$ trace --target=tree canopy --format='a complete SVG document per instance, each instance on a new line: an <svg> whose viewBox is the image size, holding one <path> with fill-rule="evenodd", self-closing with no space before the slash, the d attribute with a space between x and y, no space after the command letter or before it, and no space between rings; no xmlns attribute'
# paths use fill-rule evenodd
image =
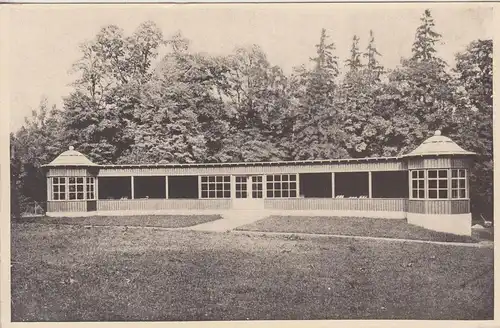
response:
<svg viewBox="0 0 500 328"><path fill-rule="evenodd" d="M64 99L62 108L52 108L45 99L20 130L11 134L11 189L14 212L30 200L45 201L45 181L41 165L49 162L71 145L97 163L170 163L256 161L386 156L400 155L412 150L439 128L464 148L478 153L471 175L471 190L473 209L492 215L493 194L492 95L492 40L474 40L456 56L456 63L452 68L439 57L439 44L442 38L429 10L425 10L417 28L410 58L402 58L400 65L390 69L383 67L373 31L367 31L368 40L364 41L355 35L351 41L349 58L339 59L336 54L337 44L331 40L325 28L311 37L318 40L309 63L295 68L291 74L285 74L282 68L270 62L264 50L257 45L241 47L228 54L215 56L191 51L189 40L179 31L167 38L154 22L146 21L128 36L121 27L113 25L103 27L92 40L82 43L79 58L69 70L74 77L73 89Z"/></svg>

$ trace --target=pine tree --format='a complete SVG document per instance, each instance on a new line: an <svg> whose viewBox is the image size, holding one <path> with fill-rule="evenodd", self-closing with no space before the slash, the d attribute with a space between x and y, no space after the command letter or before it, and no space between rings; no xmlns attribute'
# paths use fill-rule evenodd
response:
<svg viewBox="0 0 500 328"><path fill-rule="evenodd" d="M377 100L381 93L380 76L383 70L377 58L380 54L375 47L373 32L370 31L369 43L365 53L363 55L367 60L366 66L362 69L351 70L345 75L340 92L337 97L339 104L342 109L340 113L342 117L342 130L345 136L343 145L351 157L385 156L384 151L380 144L380 139L387 127L387 119L381 115L378 105Z"/></svg>
<svg viewBox="0 0 500 328"><path fill-rule="evenodd" d="M383 66L381 66L377 57L380 57L381 55L376 48L374 35L372 30L370 30L369 42L366 51L363 55L367 59L366 70L376 81L379 78L383 71Z"/></svg>
<svg viewBox="0 0 500 328"><path fill-rule="evenodd" d="M337 58L333 53L335 47L333 43L327 43L328 37L324 28L321 33L320 42L316 46L317 56L311 59L315 64L313 69L305 74L305 78L301 80L305 83L304 92L300 96L299 102L295 118L295 125L293 131L293 136L296 147L293 152L293 158L298 160L305 159L338 158L347 156L347 154L341 145L343 137L342 131L340 127L340 118L335 101L335 94L337 89L336 80L339 73L338 67Z"/></svg>
<svg viewBox="0 0 500 328"><path fill-rule="evenodd" d="M351 54L350 58L346 60L347 65L345 66L349 67L349 71L353 72L358 70L362 65L360 58L361 53L359 50L359 39L360 38L355 35L354 34L352 44L350 52Z"/></svg>
<svg viewBox="0 0 500 328"><path fill-rule="evenodd" d="M441 38L441 34L437 33L434 29L435 25L434 20L429 9L426 9L420 20L421 24L417 29L415 36L415 40L412 47L412 52L413 54L411 59L415 61L426 61L437 60L439 59L435 56L436 52L435 45Z"/></svg>

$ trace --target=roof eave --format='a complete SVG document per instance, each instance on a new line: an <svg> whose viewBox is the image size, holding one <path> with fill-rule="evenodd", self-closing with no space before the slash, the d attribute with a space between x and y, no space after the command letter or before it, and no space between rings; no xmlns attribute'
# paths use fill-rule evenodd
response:
<svg viewBox="0 0 500 328"><path fill-rule="evenodd" d="M411 153L400 156L404 158L415 157L431 157L435 156L439 157L446 156L476 156L477 154L478 153L470 152L455 152L445 153L442 152L438 153Z"/></svg>

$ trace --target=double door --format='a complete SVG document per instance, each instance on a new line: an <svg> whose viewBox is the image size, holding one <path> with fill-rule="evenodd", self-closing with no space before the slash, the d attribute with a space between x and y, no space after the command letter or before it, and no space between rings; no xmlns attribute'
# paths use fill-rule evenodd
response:
<svg viewBox="0 0 500 328"><path fill-rule="evenodd" d="M234 184L233 207L235 209L264 209L264 204L263 175L238 175L234 177Z"/></svg>

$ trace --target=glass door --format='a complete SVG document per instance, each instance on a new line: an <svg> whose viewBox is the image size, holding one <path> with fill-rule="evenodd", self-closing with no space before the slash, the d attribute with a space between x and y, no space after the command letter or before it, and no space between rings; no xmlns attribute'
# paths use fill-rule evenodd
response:
<svg viewBox="0 0 500 328"><path fill-rule="evenodd" d="M234 188L235 192L233 197L233 209L264 209L263 192L263 176L257 175L238 175L234 177Z"/></svg>

